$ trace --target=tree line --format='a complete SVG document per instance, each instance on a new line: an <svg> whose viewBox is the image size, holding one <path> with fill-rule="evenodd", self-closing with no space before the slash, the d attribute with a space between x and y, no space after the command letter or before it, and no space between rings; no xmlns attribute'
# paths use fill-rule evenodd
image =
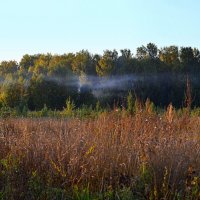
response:
<svg viewBox="0 0 200 200"><path fill-rule="evenodd" d="M48 108L61 110L66 104L66 99L71 98L77 107L85 105L95 105L98 101L104 106L111 106L116 102L122 105L129 91L137 98L144 102L148 97L158 106L166 106L171 102L178 107L183 105L185 97L186 85L186 76L190 80L191 90L193 95L192 99L194 107L200 105L200 80L199 76L200 68L200 52L197 48L172 46L164 47L159 49L155 44L150 43L145 46L138 47L134 55L129 49L124 49L119 52L115 50L105 50L103 55L96 54L92 54L86 50L75 53L69 53L61 55L44 54L30 55L27 54L23 56L19 63L15 61L2 61L0 64L0 107L6 107L23 109L25 107L31 110L41 110L45 104ZM101 93L107 93L110 95L95 95L89 86L87 89L87 81L91 76L94 79L100 77L109 80L115 77L122 77L130 75L143 77L135 82L127 82L127 87L119 90L117 86L111 89L102 89Z"/></svg>

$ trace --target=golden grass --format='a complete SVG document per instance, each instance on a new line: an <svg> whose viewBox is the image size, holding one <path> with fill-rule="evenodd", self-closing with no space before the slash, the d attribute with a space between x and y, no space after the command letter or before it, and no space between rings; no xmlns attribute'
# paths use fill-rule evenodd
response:
<svg viewBox="0 0 200 200"><path fill-rule="evenodd" d="M134 182L139 178L143 165L151 171L153 182L150 186L159 193L167 182L167 187L171 192L181 188L185 187L189 175L199 177L200 173L200 118L184 116L177 117L170 106L168 110L164 115L158 115L148 112L142 111L134 116L115 112L101 115L96 119L88 119L84 120L74 119L8 119L0 121L0 160L12 157L19 167L19 173L12 173L12 184L16 184L17 192L22 192L26 189L24 184L33 173L37 173L46 184L56 187L65 188L70 188L77 184L80 187L89 185L91 191L98 192L102 192L109 188L115 189L124 186L134 188ZM0 182L1 189L4 183ZM0 170L4 170L1 165ZM167 177L167 181L163 179Z"/></svg>

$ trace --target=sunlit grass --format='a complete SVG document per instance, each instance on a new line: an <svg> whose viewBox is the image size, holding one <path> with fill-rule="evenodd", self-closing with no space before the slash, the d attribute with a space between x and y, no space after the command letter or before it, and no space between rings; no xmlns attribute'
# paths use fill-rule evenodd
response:
<svg viewBox="0 0 200 200"><path fill-rule="evenodd" d="M191 117L186 114L178 115L171 105L164 114L156 114L152 111L148 109L139 111L133 115L127 114L127 111L104 113L100 114L100 116L92 119L28 119L8 119L0 121L0 193L3 199L198 199L200 194L199 184L200 174L200 121L199 117Z"/></svg>

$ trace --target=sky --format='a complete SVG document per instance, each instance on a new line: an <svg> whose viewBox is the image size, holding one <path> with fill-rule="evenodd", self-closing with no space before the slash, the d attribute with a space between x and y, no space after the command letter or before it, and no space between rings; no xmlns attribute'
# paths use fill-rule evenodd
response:
<svg viewBox="0 0 200 200"><path fill-rule="evenodd" d="M102 54L104 50L108 49L112 50L114 49L118 50L126 48L130 49L135 53L137 47L152 42L156 44L159 48L165 46L173 45L182 46L190 46L200 48L200 28L199 24L200 14L200 0L0 0L0 61L5 60L20 60L24 54L50 53L55 54L61 54L71 52L75 52L86 49L93 53L97 53Z"/></svg>

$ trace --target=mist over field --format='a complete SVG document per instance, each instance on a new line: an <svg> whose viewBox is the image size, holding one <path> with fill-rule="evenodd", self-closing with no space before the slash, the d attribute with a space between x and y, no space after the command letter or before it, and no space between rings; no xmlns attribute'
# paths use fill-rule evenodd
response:
<svg viewBox="0 0 200 200"><path fill-rule="evenodd" d="M137 86L136 85L144 82L150 85L153 84L170 84L170 81L175 81L185 83L188 77L193 84L197 84L199 83L199 79L197 74L178 74L174 75L170 73L166 73L154 74L150 73L146 74L143 74L139 73L141 74L123 75L115 75L106 77L92 76L91 75L87 76L86 75L80 76L65 77L53 76L44 76L43 78L47 81L49 81L57 83L58 85L62 85L68 87L73 86L78 87L78 91L85 88L90 90L94 92L94 91L103 90L122 90L135 89L133 88ZM3 78L1 84L4 84ZM31 80L27 80L27 82L29 81ZM9 85L9 80L8 83Z"/></svg>
<svg viewBox="0 0 200 200"><path fill-rule="evenodd" d="M128 74L120 75L115 75L104 77L95 76L90 75L86 76L87 75L77 76L75 75L71 77L67 77L49 76L44 77L45 80L53 82L59 85L62 85L66 87L76 87L79 93L90 92L98 99L103 97L108 96L113 92L118 93L117 97L121 95L120 92L123 92L124 95L131 91L134 93L137 91L139 96L140 93L139 88L142 88L142 86L148 87L152 87L152 89L157 86L162 85L166 87L174 87L174 88L178 85L186 86L187 79L189 79L192 86L197 86L200 84L200 80L198 74L193 74L189 73L185 74L181 73L180 74L164 73L146 73L148 74L142 73L138 73L129 75ZM147 94L147 96L149 95L151 94Z"/></svg>
<svg viewBox="0 0 200 200"><path fill-rule="evenodd" d="M37 110L42 109L44 105L51 109L62 109L65 105L66 99L71 98L78 108L84 105L90 105L94 106L99 100L103 107L108 105L112 107L113 103L117 101L121 104L126 101L127 95L130 92L144 103L148 97L158 106L163 107L168 105L172 102L174 106L181 107L185 101L186 83L188 79L192 93L192 103L194 107L200 105L199 79L200 69L200 54L198 49L189 47L185 47L179 48L175 46L166 47L159 49L154 43L150 43L146 46L138 47L136 56L133 55L131 51L127 49L121 50L120 54L115 50L106 50L103 55L94 55L87 51L83 50L74 54L72 53L60 55L43 54L29 55L24 55L20 62L12 61L4 61L0 63L1 92L0 101L2 105L13 108L20 106L26 106L31 110Z"/></svg>

